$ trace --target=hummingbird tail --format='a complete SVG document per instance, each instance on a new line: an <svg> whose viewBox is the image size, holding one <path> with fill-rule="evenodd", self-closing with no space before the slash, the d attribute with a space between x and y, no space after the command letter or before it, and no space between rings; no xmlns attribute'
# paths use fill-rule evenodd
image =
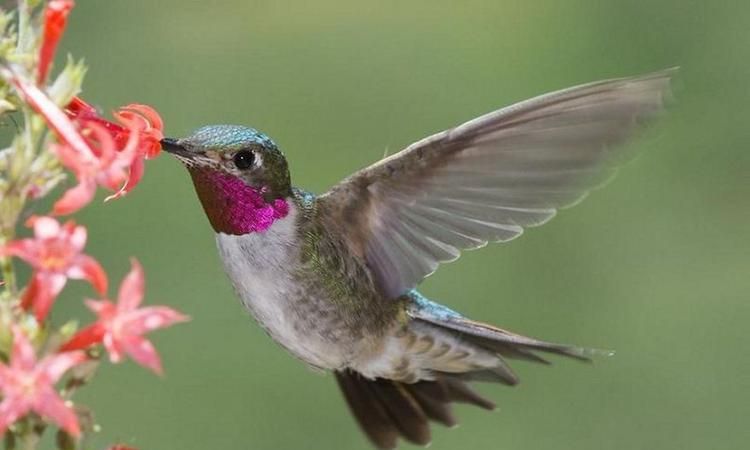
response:
<svg viewBox="0 0 750 450"><path fill-rule="evenodd" d="M473 391L467 382L493 382L513 386L520 381L505 359L519 359L546 364L550 363L539 353L550 353L585 361L598 352L573 346L547 342L513 333L491 325L469 319L450 309L427 299L413 290L407 296L408 323L398 325L385 337L378 351L345 370L334 372L352 413L367 436L379 449L394 449L399 437L416 444L425 445L430 441L429 420L451 427L457 423L451 411L451 402L469 403L485 409L494 409L494 404Z"/></svg>
<svg viewBox="0 0 750 450"><path fill-rule="evenodd" d="M428 421L431 420L450 427L455 426L457 422L451 411L451 402L467 403L489 410L495 409L494 403L480 396L462 380L447 374L440 374L433 380L425 380L414 383L407 383L381 378L369 379L352 370L335 371L336 378L351 411L363 431L374 445L380 449L395 449L399 436L417 445L426 445L430 443L431 437Z"/></svg>
<svg viewBox="0 0 750 450"><path fill-rule="evenodd" d="M595 356L610 356L614 352L603 350L586 348L565 344L549 342L511 332L489 324L470 319L446 307L421 296L418 292L412 291L409 295L410 303L407 312L414 322L428 324L453 335L466 343L493 353L502 358L519 359L546 364L550 364L547 360L539 355L538 352L554 354L588 362Z"/></svg>

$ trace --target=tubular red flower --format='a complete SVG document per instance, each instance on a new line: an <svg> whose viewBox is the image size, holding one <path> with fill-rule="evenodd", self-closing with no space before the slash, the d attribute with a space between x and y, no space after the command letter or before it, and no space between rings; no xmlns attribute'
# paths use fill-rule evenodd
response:
<svg viewBox="0 0 750 450"><path fill-rule="evenodd" d="M151 343L142 336L151 331L189 320L188 317L168 307L156 306L139 308L144 294L144 276L142 268L136 260L132 260L132 268L121 284L116 304L108 300L87 300L86 304L99 317L95 323L81 330L68 341L60 350L66 351L82 349L94 344L103 343L108 352L113 363L121 362L126 353L139 364L159 374L163 372L159 355Z"/></svg>
<svg viewBox="0 0 750 450"><path fill-rule="evenodd" d="M65 112L69 118L83 123L94 122L102 126L110 132L117 143L122 139L127 139L126 135L127 133L124 127L101 117L96 109L79 97L75 97L65 108Z"/></svg>
<svg viewBox="0 0 750 450"><path fill-rule="evenodd" d="M68 15L74 6L74 0L52 0L47 3L44 14L44 28L42 41L39 53L37 80L37 84L42 85L46 79L59 42L64 32L67 22Z"/></svg>
<svg viewBox="0 0 750 450"><path fill-rule="evenodd" d="M134 145L134 155L128 166L127 176L124 183L108 200L125 195L135 187L142 177L144 165L144 159L150 159L158 155L161 149L160 142L163 137L163 121L157 112L149 106L140 104L129 104L112 113L118 123L109 121L100 116L96 109L81 99L77 97L66 107L66 113L84 128L91 128L100 127L108 132L116 150L122 152ZM90 192L82 187L80 189L85 193Z"/></svg>
<svg viewBox="0 0 750 450"><path fill-rule="evenodd" d="M78 351L61 353L48 356L37 362L34 350L27 337L17 326L12 329L13 337L13 344L8 366L0 362L0 389L3 399L0 405L0 436L4 434L6 428L30 412L34 412L56 423L68 433L77 438L80 434L80 429L75 412L61 399L54 387L55 383L72 367L86 360L84 352Z"/></svg>
<svg viewBox="0 0 750 450"><path fill-rule="evenodd" d="M82 252L86 242L87 234L85 227L77 225L71 220L63 225L51 217L33 217L27 222L34 230L35 237L12 241L0 248L0 256L17 256L32 266L34 270L29 284L22 297L22 306L28 310L32 310L40 323L45 319L54 301L69 279L85 279L102 295L106 293L108 283L106 274L97 261Z"/></svg>

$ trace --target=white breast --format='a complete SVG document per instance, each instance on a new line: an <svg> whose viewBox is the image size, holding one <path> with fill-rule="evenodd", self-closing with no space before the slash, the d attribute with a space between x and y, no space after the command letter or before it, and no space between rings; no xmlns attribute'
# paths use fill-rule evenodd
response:
<svg viewBox="0 0 750 450"><path fill-rule="evenodd" d="M339 366L341 361L319 342L295 326L295 317L294 302L300 298L300 287L294 282L292 271L299 268L300 250L296 224L298 210L291 202L289 213L285 218L275 221L267 231L242 235L230 235L219 232L216 236L218 249L226 270L241 301L250 311L262 327L278 342L296 356L314 366L331 369Z"/></svg>

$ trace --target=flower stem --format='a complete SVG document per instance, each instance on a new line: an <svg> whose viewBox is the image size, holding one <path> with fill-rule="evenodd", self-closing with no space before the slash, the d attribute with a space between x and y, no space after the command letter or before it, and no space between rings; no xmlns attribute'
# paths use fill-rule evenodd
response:
<svg viewBox="0 0 750 450"><path fill-rule="evenodd" d="M6 432L5 434L4 443L4 449L7 450L16 450L16 443L15 436L14 434L10 432Z"/></svg>
<svg viewBox="0 0 750 450"><path fill-rule="evenodd" d="M31 9L27 0L18 0L18 35L17 48L19 54L27 54L33 45L32 38L33 40L33 30L30 23L31 19Z"/></svg>
<svg viewBox="0 0 750 450"><path fill-rule="evenodd" d="M26 417L28 418L20 423L16 432L16 443L18 450L36 450L38 446L41 436L40 431L35 423L35 420L30 417Z"/></svg>
<svg viewBox="0 0 750 450"><path fill-rule="evenodd" d="M0 272L2 275L2 281L4 281L4 286L9 294L8 298L11 299L15 298L17 290L15 274L13 265L10 257L0 258ZM4 231L0 237L0 246L3 246L4 244L12 239L12 235L10 236L6 235Z"/></svg>

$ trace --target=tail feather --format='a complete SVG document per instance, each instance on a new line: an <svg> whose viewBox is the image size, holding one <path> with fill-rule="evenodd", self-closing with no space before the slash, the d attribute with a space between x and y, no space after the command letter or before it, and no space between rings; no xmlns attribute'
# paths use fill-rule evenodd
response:
<svg viewBox="0 0 750 450"><path fill-rule="evenodd" d="M404 384L382 380L378 382L366 383L363 388L372 390L376 398L384 408L402 436L410 442L421 445L427 445L431 439L427 416L418 402Z"/></svg>
<svg viewBox="0 0 750 450"><path fill-rule="evenodd" d="M431 420L446 426L454 426L457 422L451 411L451 402L467 403L491 410L496 405L474 391L463 380L447 375L441 375L432 381L422 381L412 384L383 379L368 379L353 371L348 370L335 372L336 378L351 411L361 428L375 446L381 449L392 449L396 447L398 436L418 445L428 445L431 438L428 421Z"/></svg>
<svg viewBox="0 0 750 450"><path fill-rule="evenodd" d="M448 308L432 301L422 296L416 291L412 291L408 296L411 302L408 312L413 319L437 326L441 329L451 331L465 340L504 357L526 360L546 364L550 363L535 353L539 351L568 357L582 361L590 361L592 355L597 353L610 354L611 352L594 350L570 345L548 342L514 333L482 322L471 320Z"/></svg>
<svg viewBox="0 0 750 450"><path fill-rule="evenodd" d="M335 372L336 378L352 413L359 423L361 428L373 444L380 449L391 449L396 447L397 440L400 434L398 428L389 415L381 401L373 390L363 384L356 374L349 372Z"/></svg>
<svg viewBox="0 0 750 450"><path fill-rule="evenodd" d="M487 410L494 410L496 406L493 402L484 398L463 381L457 378L449 376L444 376L440 381L448 393L449 400L454 402L471 404Z"/></svg>
<svg viewBox="0 0 750 450"><path fill-rule="evenodd" d="M429 419L448 427L452 427L456 425L457 421L451 410L448 400L442 389L438 389L441 395L433 395L430 389L423 389L416 385L412 385L411 392ZM429 386L429 384L425 384L424 386Z"/></svg>
<svg viewBox="0 0 750 450"><path fill-rule="evenodd" d="M513 359L520 359L550 365L549 361L534 352L539 351L568 357L585 362L591 362L590 355L594 351L574 346L546 342L514 334L502 329L470 320L473 325L479 324L485 327L482 335L475 335L466 330L459 330L464 338L482 347L495 352L505 357ZM492 337L487 337L488 333L493 333Z"/></svg>

